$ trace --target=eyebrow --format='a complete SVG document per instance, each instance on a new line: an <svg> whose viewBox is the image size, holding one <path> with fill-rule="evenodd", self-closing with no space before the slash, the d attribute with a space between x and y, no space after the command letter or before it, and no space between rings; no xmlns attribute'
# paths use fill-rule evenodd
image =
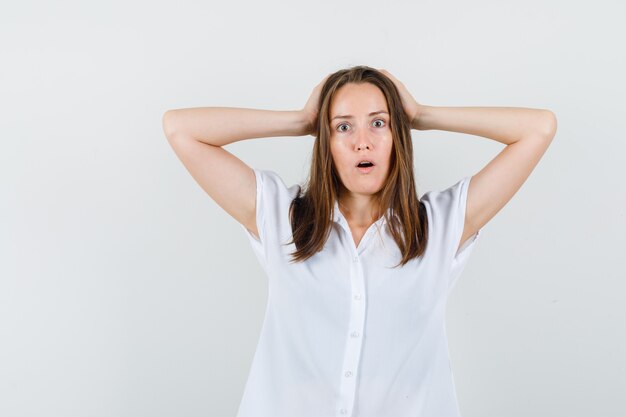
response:
<svg viewBox="0 0 626 417"><path fill-rule="evenodd" d="M339 118L348 119L350 119L354 117L351 115L337 115L330 120L334 120ZM388 115L388 113L387 112L383 110L378 110L380 111L377 111L369 113L369 116L373 116L374 115L383 113Z"/></svg>

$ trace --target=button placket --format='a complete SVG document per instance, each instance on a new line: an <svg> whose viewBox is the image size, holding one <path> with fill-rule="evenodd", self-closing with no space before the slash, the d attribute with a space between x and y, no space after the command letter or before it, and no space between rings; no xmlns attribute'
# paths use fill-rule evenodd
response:
<svg viewBox="0 0 626 417"><path fill-rule="evenodd" d="M351 269L350 267L351 283L350 318L348 325L349 332L345 335L351 343L346 343L344 354L343 371L339 387L340 393L340 398L337 409L340 416L344 416L349 413L350 408L354 406L354 401L356 397L357 375L362 348L362 338L359 337L362 333L364 326L366 304L364 295L365 287L365 283L362 265L359 258L356 247L353 247L352 260L353 260Z"/></svg>

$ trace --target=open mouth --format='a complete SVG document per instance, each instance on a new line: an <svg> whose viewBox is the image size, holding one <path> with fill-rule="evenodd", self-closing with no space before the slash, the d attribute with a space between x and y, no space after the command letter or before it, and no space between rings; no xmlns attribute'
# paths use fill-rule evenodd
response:
<svg viewBox="0 0 626 417"><path fill-rule="evenodd" d="M363 173L367 173L371 171L374 167L374 165L372 162L368 161L361 161L356 166L359 171Z"/></svg>

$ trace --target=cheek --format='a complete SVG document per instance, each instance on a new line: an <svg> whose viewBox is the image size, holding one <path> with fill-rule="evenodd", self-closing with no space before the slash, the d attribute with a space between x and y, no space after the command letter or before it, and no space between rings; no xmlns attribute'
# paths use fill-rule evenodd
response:
<svg viewBox="0 0 626 417"><path fill-rule="evenodd" d="M389 163L392 154L394 151L394 146L393 139L390 137L388 142L386 144L386 150L387 160Z"/></svg>
<svg viewBox="0 0 626 417"><path fill-rule="evenodd" d="M330 146L331 153L335 162L340 165L344 165L350 158L349 154L349 150L342 146L342 144L334 142Z"/></svg>

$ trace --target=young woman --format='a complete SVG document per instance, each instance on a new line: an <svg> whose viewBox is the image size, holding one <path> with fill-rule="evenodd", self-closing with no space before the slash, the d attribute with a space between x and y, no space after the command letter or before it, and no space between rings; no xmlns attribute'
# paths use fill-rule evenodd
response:
<svg viewBox="0 0 626 417"><path fill-rule="evenodd" d="M554 113L544 109L480 107L438 107L419 104L400 81L386 71L358 65L330 74L317 85L301 111L278 111L219 107L170 110L164 114L163 125L168 141L192 176L217 204L240 223L269 280L269 298L262 330L237 417L346 417L460 416L445 331L445 303L486 223L511 199L528 177L548 147L557 130ZM481 170L440 191L429 191L418 199L414 178L411 129L424 130L437 129L471 134L499 141L507 146ZM221 146L246 138L311 135L315 137L309 178L304 189L297 183L288 188L276 171L251 168Z"/></svg>

